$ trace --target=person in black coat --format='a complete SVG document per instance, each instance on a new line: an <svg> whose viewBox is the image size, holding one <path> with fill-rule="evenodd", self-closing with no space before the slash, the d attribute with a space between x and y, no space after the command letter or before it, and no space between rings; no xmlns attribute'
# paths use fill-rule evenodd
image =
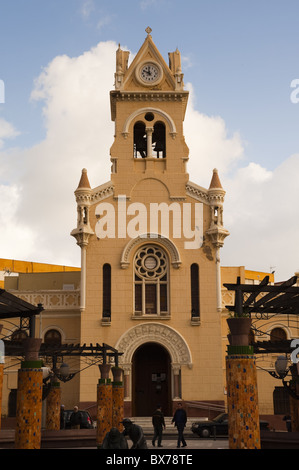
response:
<svg viewBox="0 0 299 470"><path fill-rule="evenodd" d="M174 414L172 421L172 423L174 423L177 428L178 432L178 437L177 446L179 449L181 442L183 447L187 446L186 442L184 438L184 429L186 425L187 420L187 416L186 412L182 407L182 403L178 402L178 407Z"/></svg>
<svg viewBox="0 0 299 470"><path fill-rule="evenodd" d="M152 422L154 429L154 436L152 440L152 445L155 446L155 442L157 438L158 446L158 447L162 447L162 441L163 427L165 430L165 422L163 413L160 405L157 405L157 408L153 414L152 418Z"/></svg>
<svg viewBox="0 0 299 470"><path fill-rule="evenodd" d="M133 423L130 419L126 418L121 421L121 422L124 426L123 436L129 436L133 443L131 449L147 449L147 445L145 437L143 431L142 427Z"/></svg>
<svg viewBox="0 0 299 470"><path fill-rule="evenodd" d="M128 446L127 441L125 437L117 428L113 427L111 429L106 435L104 439L102 444L101 449L128 449Z"/></svg>
<svg viewBox="0 0 299 470"><path fill-rule="evenodd" d="M73 411L70 417L70 421L71 429L80 429L82 421L82 415L78 408L78 406L75 406Z"/></svg>

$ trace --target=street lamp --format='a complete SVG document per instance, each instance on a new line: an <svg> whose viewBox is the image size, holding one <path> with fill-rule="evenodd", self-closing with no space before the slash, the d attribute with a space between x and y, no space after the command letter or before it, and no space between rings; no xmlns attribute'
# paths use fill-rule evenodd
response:
<svg viewBox="0 0 299 470"><path fill-rule="evenodd" d="M66 382L72 379L75 375L75 373L70 373L70 369L68 364L66 363L62 363L59 369L57 369L55 368L54 372L56 377L61 381L64 382Z"/></svg>
<svg viewBox="0 0 299 470"><path fill-rule="evenodd" d="M299 400L299 386L298 363L296 364L288 365L288 360L287 356L279 355L275 363L275 371L266 371L274 378L282 380L283 385L287 391L294 399ZM291 375L291 380L287 381L284 380L290 371Z"/></svg>
<svg viewBox="0 0 299 470"><path fill-rule="evenodd" d="M286 356L280 355L277 359L275 363L275 369L278 376L281 379L285 378L289 371L288 366L288 359Z"/></svg>
<svg viewBox="0 0 299 470"><path fill-rule="evenodd" d="M57 362L56 357L53 357L53 365L52 369L48 367L42 367L43 373L43 401L47 397L50 391L53 382L57 379L62 382L66 382L70 380L74 377L76 373L70 373L70 369L68 363L62 363L58 369L57 366Z"/></svg>

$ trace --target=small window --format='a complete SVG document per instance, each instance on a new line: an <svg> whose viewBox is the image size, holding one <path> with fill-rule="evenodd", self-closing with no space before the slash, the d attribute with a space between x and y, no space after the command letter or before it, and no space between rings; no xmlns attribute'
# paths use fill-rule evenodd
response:
<svg viewBox="0 0 299 470"><path fill-rule="evenodd" d="M104 264L103 269L103 318L111 318L111 266L108 264Z"/></svg>
<svg viewBox="0 0 299 470"><path fill-rule="evenodd" d="M19 329L14 332L13 333L11 336L11 341L17 342L21 342L25 339L26 339L28 335L27 335L26 331L22 330Z"/></svg>
<svg viewBox="0 0 299 470"><path fill-rule="evenodd" d="M281 328L277 327L272 330L270 334L270 341L275 342L282 341L287 339L287 336L285 330Z"/></svg>
<svg viewBox="0 0 299 470"><path fill-rule="evenodd" d="M200 308L199 287L199 266L195 263L191 265L191 316L194 317L199 317L200 315Z"/></svg>
<svg viewBox="0 0 299 470"><path fill-rule="evenodd" d="M44 343L50 346L60 346L61 344L61 336L60 332L55 329L52 329L47 331L44 337Z"/></svg>

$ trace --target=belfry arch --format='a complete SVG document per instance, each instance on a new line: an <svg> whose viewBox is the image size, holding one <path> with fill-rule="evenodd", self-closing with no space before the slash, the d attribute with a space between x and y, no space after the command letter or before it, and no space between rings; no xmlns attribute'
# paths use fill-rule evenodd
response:
<svg viewBox="0 0 299 470"><path fill-rule="evenodd" d="M166 122L168 125L170 134L173 138L176 136L177 132L175 124L173 120L168 113L165 112L160 109L152 107L146 107L144 108L138 109L129 116L125 122L122 132L123 136L127 137L129 133L129 128L132 122L136 117L140 115L144 115L147 113L153 113L161 118L164 118Z"/></svg>
<svg viewBox="0 0 299 470"><path fill-rule="evenodd" d="M181 385L180 380L182 367L192 368L192 359L191 352L187 343L181 334L174 329L161 323L155 322L149 323L142 323L126 331L120 338L115 346L117 350L123 353L119 360L119 365L124 369L125 401L131 404L133 395L132 372L134 353L141 347L150 344L155 344L164 348L169 355L170 361L170 378L169 376L171 391L171 400L181 399Z"/></svg>

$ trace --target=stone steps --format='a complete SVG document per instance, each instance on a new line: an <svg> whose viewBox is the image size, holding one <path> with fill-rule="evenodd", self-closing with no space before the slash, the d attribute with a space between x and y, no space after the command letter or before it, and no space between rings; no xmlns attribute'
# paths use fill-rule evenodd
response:
<svg viewBox="0 0 299 470"><path fill-rule="evenodd" d="M152 417L130 417L131 421L140 426L141 426L145 435L152 435L153 433ZM170 417L164 417L166 428L163 432L164 435L177 435L177 429L171 421L172 421L172 416ZM193 434L191 430L191 426L193 421L193 419L189 419L187 422L185 430L185 434Z"/></svg>

